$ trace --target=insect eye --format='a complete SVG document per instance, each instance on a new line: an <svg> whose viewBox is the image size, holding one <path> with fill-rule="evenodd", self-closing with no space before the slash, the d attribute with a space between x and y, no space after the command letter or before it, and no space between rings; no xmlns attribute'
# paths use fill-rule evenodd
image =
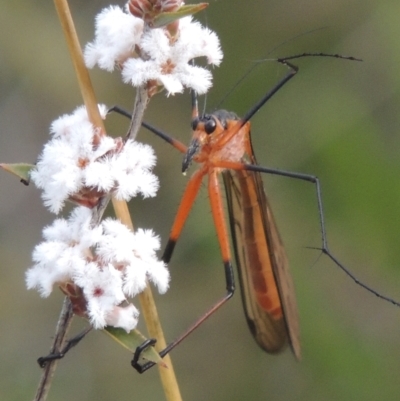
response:
<svg viewBox="0 0 400 401"><path fill-rule="evenodd" d="M216 126L216 121L212 118L211 118L205 122L204 127L205 130L207 134L211 134L215 130Z"/></svg>
<svg viewBox="0 0 400 401"><path fill-rule="evenodd" d="M199 119L198 118L194 118L191 123L192 130L195 131L197 128L199 121Z"/></svg>

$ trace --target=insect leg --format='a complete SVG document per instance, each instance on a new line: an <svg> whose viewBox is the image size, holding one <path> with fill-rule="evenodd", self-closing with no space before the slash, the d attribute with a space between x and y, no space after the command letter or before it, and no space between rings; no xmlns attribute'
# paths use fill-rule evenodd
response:
<svg viewBox="0 0 400 401"><path fill-rule="evenodd" d="M299 67L289 61L290 60L309 57L328 57L352 61L363 61L351 56L343 56L338 54L316 53L304 53L277 59L275 60L279 63L285 65L290 69L288 73L269 91L247 112L241 120L243 125L252 118L257 111L278 91L292 78L298 73Z"/></svg>
<svg viewBox="0 0 400 401"><path fill-rule="evenodd" d="M166 142L170 144L181 152L185 154L187 150L187 146L158 129L143 121L142 126ZM131 114L129 113L125 110L118 106L114 106L109 109L107 113L115 112L128 118L131 118Z"/></svg>
<svg viewBox="0 0 400 401"><path fill-rule="evenodd" d="M91 331L92 327L88 327L88 328L84 330L80 333L78 334L74 337L66 341L65 345L61 351L57 353L52 353L47 355L43 357L38 358L37 362L41 368L45 367L47 362L58 359L62 359L69 350L75 346Z"/></svg>
<svg viewBox="0 0 400 401"><path fill-rule="evenodd" d="M245 170L282 176L305 181L315 184L317 200L322 243L321 248L313 248L319 250L326 255L349 277L358 285L379 298L385 301L392 303L393 305L400 306L400 302L381 294L369 286L362 282L342 263L332 254L328 247L327 236L325 226L325 221L323 209L322 196L320 181L316 176L312 175L271 168L263 167L257 165L228 162L222 162L217 165L220 167L228 168L236 170Z"/></svg>
<svg viewBox="0 0 400 401"><path fill-rule="evenodd" d="M209 194L212 207L212 212L223 256L226 286L226 294L216 303L202 316L194 323L179 337L171 343L163 350L158 353L163 357L179 344L227 301L232 297L235 289L233 268L230 255L229 242L225 222L223 216L223 209L217 175L216 171L212 171L209 175ZM163 256L163 261L168 262L172 255L173 250L183 224L180 220L182 216L180 210L186 209L180 206L172 229L170 238ZM138 363L141 352L149 346L154 345L155 341L152 339L147 341L136 349L131 365L140 373L143 373L154 365L153 361L143 364ZM186 190L181 205L185 203Z"/></svg>

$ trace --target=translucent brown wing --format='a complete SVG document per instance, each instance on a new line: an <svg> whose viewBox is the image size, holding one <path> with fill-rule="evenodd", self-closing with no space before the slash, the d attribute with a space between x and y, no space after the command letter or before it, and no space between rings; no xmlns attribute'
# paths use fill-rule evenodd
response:
<svg viewBox="0 0 400 401"><path fill-rule="evenodd" d="M225 170L223 176L227 197L227 201L232 239L239 276L245 315L252 334L261 348L270 353L275 353L281 351L289 341L296 358L300 359L301 351L299 333L298 315L293 282L289 272L287 258L268 202L264 192L263 185L260 173L248 171L237 171ZM264 290L271 295L265 303L260 293ZM251 155L251 163L256 164L255 157Z"/></svg>

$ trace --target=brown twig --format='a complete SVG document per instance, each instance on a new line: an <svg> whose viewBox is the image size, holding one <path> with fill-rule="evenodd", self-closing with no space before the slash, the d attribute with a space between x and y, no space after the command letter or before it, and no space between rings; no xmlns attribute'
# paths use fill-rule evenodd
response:
<svg viewBox="0 0 400 401"><path fill-rule="evenodd" d="M56 354L60 352L64 346L65 340L73 318L72 306L68 298L69 297L65 297L62 308L57 325L54 340L50 350L50 354ZM42 376L35 396L34 401L42 401L46 400L48 393L50 389L52 379L59 359L55 359L47 362L45 367L44 367Z"/></svg>

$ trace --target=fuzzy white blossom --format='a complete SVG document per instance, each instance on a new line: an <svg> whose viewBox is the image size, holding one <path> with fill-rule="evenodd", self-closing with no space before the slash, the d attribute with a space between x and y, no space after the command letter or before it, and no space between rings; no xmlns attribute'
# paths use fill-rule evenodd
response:
<svg viewBox="0 0 400 401"><path fill-rule="evenodd" d="M146 278L156 285L161 294L168 289L169 273L164 263L157 259L156 252L160 246L159 238L150 230L138 230L134 233L121 223L111 219L104 220L99 226L91 227L91 211L84 207L77 207L67 220L58 219L50 226L43 230L44 242L36 246L33 253L34 266L27 271L26 280L28 289L37 288L42 296L46 297L51 293L54 286L58 285L62 288L68 285L76 286L82 292L85 306L85 313L95 328L102 328L109 324L129 331L136 327L139 312L133 305L127 303L127 298L137 295L146 287Z"/></svg>
<svg viewBox="0 0 400 401"><path fill-rule="evenodd" d="M53 212L58 213L62 208L67 199L89 207L95 206L98 200L107 193L111 193L118 199L129 200L140 193L145 197L155 196L159 184L156 176L151 173L156 160L153 150L150 146L129 140L125 143L119 138L114 138L100 134L89 121L85 107L80 107L70 115L64 115L52 123L51 129L52 139L46 144L37 164L37 168L30 174L35 185L43 190L42 197L47 207ZM103 119L106 114L106 107L102 104L100 108Z"/></svg>
<svg viewBox="0 0 400 401"><path fill-rule="evenodd" d="M113 71L116 65L120 65L128 58L134 56L135 45L139 43L143 30L144 23L142 19L134 17L117 6L111 6L103 10L96 16L95 40L87 45L85 49L85 60L86 64L89 68L93 68L97 64L102 69L109 71Z"/></svg>
<svg viewBox="0 0 400 401"><path fill-rule="evenodd" d="M85 53L86 64L90 69L96 64L101 68L110 71L117 65L121 68L124 82L129 83L136 87L144 85L149 82L155 82L159 85L163 85L169 94L182 92L185 87L193 89L200 94L204 93L210 88L212 77L210 71L202 67L191 65L190 61L198 57L205 57L209 64L219 66L223 56L217 35L209 29L202 27L200 23L192 21L192 17L186 17L179 20L178 31L173 39L166 28L143 29L143 21L129 13L127 7L125 12L117 7L109 7L101 12L96 19L95 40L86 46Z"/></svg>

